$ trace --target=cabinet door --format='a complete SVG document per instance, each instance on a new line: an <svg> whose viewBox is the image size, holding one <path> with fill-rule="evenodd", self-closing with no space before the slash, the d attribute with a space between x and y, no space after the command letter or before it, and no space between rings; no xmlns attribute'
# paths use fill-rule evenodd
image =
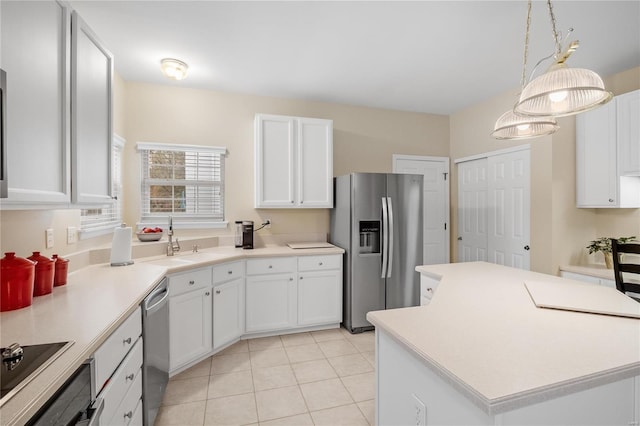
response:
<svg viewBox="0 0 640 426"><path fill-rule="evenodd" d="M306 208L333 208L333 143L332 138L333 130L332 121L319 119L302 118L298 120L297 145L297 192L298 206Z"/></svg>
<svg viewBox="0 0 640 426"><path fill-rule="evenodd" d="M294 127L295 121L292 117L257 115L255 121L255 208L282 207L291 207L295 205L294 194Z"/></svg>
<svg viewBox="0 0 640 426"><path fill-rule="evenodd" d="M239 278L226 283L218 285L213 288L213 346L214 350L238 338L243 334L244 306L243 279Z"/></svg>
<svg viewBox="0 0 640 426"><path fill-rule="evenodd" d="M68 203L70 199L69 154L69 116L70 112L69 93L70 12L68 8L55 1L45 2L12 1L0 3L0 66L6 73L7 111L6 109L8 199L3 201L3 205L18 204L35 204Z"/></svg>
<svg viewBox="0 0 640 426"><path fill-rule="evenodd" d="M617 107L617 126L618 148L619 172L620 176L640 176L640 126L638 123L638 117L640 117L640 90L636 90L616 97Z"/></svg>
<svg viewBox="0 0 640 426"><path fill-rule="evenodd" d="M616 114L616 103L615 99L606 105L576 116L576 173L577 207L616 207L618 203L617 183Z"/></svg>
<svg viewBox="0 0 640 426"><path fill-rule="evenodd" d="M212 309L211 288L208 287L170 298L170 369L174 370L186 364L211 351L212 345Z"/></svg>
<svg viewBox="0 0 640 426"><path fill-rule="evenodd" d="M289 273L285 274L278 274L246 277L246 332L266 331L290 328L296 325L297 320L296 316L296 283L294 274Z"/></svg>
<svg viewBox="0 0 640 426"><path fill-rule="evenodd" d="M71 51L72 76L71 95L73 108L71 121L72 133L71 143L73 193L72 202L77 203L97 203L102 204L111 202L111 165L112 115L112 91L113 57L79 16L73 11L72 18L72 42Z"/></svg>
<svg viewBox="0 0 640 426"><path fill-rule="evenodd" d="M342 273L338 270L330 270L328 271L317 271L300 273L298 277L298 325L310 325L336 323L342 322Z"/></svg>

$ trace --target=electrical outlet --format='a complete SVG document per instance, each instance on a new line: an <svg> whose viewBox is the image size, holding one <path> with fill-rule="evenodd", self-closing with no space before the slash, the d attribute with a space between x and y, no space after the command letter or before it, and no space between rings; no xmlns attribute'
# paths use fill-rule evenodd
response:
<svg viewBox="0 0 640 426"><path fill-rule="evenodd" d="M71 227L71 226L67 228L67 244L73 244L77 242L77 234L76 227Z"/></svg>
<svg viewBox="0 0 640 426"><path fill-rule="evenodd" d="M54 230L50 228L48 230L47 228L45 232L46 244L46 248L48 249L53 248L54 244Z"/></svg>
<svg viewBox="0 0 640 426"><path fill-rule="evenodd" d="M270 219L265 219L264 222L266 225L265 227L268 229L272 228L271 227L271 223Z"/></svg>
<svg viewBox="0 0 640 426"><path fill-rule="evenodd" d="M426 426L426 407L424 403L414 394L412 394L414 413L414 422L411 423L417 426Z"/></svg>

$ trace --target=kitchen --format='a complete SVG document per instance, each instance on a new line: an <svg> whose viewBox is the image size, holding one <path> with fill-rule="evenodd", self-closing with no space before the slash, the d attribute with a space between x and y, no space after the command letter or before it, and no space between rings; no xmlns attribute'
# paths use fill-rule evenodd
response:
<svg viewBox="0 0 640 426"><path fill-rule="evenodd" d="M184 89L177 85L152 84L125 80L118 72L118 56L115 60L113 121L115 133L126 139L123 160L123 222L135 225L139 220L139 164L135 143L143 141L180 143L198 145L226 146L226 220L249 219L258 224L269 218L272 227L257 232L257 244L324 240L329 229L329 210L320 210L253 209L253 122L255 113L263 113L333 119L334 158L333 171L335 176L357 171L391 172L392 154L404 154L447 157L454 159L504 148L505 142L493 140L489 135L496 118L513 103L513 89L517 83L518 69L513 72L514 81L503 90L448 114L436 114L354 106L338 103L292 99L276 93L270 97L219 90ZM532 169L531 270L556 275L561 265L595 263L603 260L587 257L584 245L599 236L640 234L640 209L576 209L574 201L575 186L574 117L560 119L561 129L552 136L531 141ZM55 253L67 255L111 246L111 235L81 240L67 245L67 227L80 228L80 209L56 209L2 210L2 252L12 250L25 257L37 249L49 255ZM617 95L640 88L638 63L605 75L606 87ZM194 230L177 228L176 233L187 250L193 245L185 240L203 235L219 237L222 245L230 245L233 230ZM451 169L451 236L457 234L457 174ZM513 26L518 37L517 47L510 60L519 66L524 8L520 7ZM44 231L50 227L54 230L54 248L45 250ZM558 15L564 25L571 24L572 11L561 12L558 4ZM451 259L455 262L457 253L456 238L451 238ZM81 261L74 261L70 268L77 268ZM582 36L585 52L590 48ZM598 63L589 63L586 67L597 67Z"/></svg>

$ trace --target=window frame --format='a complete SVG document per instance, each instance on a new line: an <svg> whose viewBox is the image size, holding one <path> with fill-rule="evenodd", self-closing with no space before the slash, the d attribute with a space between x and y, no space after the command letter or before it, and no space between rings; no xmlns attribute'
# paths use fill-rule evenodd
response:
<svg viewBox="0 0 640 426"><path fill-rule="evenodd" d="M168 224L168 216L173 216L173 229L205 229L226 228L228 224L225 213L225 167L226 147L208 146L151 142L137 142L136 147L140 169L139 178L139 215L137 225L138 229L145 227L158 227L165 228ZM145 214L145 207L143 203L147 202L144 195L151 184L158 184L158 178L150 178L145 167L145 155L152 150L191 153L201 153L216 154L220 156L219 182L212 184L212 187L220 187L221 207L220 215L221 220L216 220L210 215L193 215L183 216L179 214ZM171 185L175 184L175 179L168 179L167 183Z"/></svg>

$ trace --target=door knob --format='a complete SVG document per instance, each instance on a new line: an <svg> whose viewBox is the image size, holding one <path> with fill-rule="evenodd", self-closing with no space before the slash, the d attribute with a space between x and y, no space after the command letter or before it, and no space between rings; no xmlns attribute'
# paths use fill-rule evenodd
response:
<svg viewBox="0 0 640 426"><path fill-rule="evenodd" d="M524 250L529 251L530 249L529 245L525 245L524 248Z"/></svg>
<svg viewBox="0 0 640 426"><path fill-rule="evenodd" d="M462 237L460 235L457 239L458 241L462 241Z"/></svg>

